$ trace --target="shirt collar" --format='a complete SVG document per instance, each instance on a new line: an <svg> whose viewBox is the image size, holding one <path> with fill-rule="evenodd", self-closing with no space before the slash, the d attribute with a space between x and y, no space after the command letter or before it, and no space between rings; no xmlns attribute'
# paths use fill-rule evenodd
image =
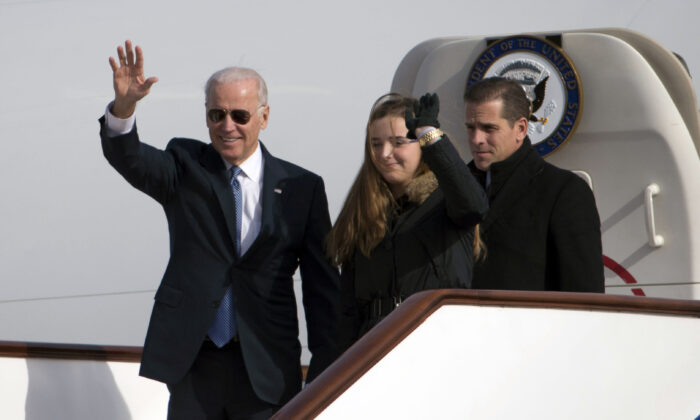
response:
<svg viewBox="0 0 700 420"><path fill-rule="evenodd" d="M259 182L262 176L262 172L264 160L261 147L259 140L254 153L238 166L241 168L243 174L254 182ZM222 158L227 171L234 166L226 160Z"/></svg>

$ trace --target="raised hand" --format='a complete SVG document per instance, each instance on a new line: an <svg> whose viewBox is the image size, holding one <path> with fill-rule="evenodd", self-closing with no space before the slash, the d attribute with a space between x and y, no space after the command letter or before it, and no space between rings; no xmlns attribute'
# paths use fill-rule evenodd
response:
<svg viewBox="0 0 700 420"><path fill-rule="evenodd" d="M119 64L112 56L108 59L113 72L113 84L115 92L115 100L111 111L116 117L123 118L127 118L133 114L137 102L148 94L152 85L159 80L155 77L145 78L143 67L144 62L142 49L138 46L135 47L135 54L131 41L127 40L124 47L120 46L117 49Z"/></svg>
<svg viewBox="0 0 700 420"><path fill-rule="evenodd" d="M439 99L436 93L425 93L420 99L414 103L414 109L412 113L408 108L405 113L405 120L408 131L408 137L412 139L416 139L416 132L426 127L440 128L440 125L438 121L439 105Z"/></svg>

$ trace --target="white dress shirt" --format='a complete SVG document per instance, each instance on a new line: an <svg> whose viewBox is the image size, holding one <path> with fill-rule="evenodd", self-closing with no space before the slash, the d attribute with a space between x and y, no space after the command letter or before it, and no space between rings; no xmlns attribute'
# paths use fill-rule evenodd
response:
<svg viewBox="0 0 700 420"><path fill-rule="evenodd" d="M259 143L255 150L251 156L239 165L241 171L237 177L237 179L241 186L242 200L242 208L241 245L241 255L245 254L259 234L262 220L262 204L260 194L263 184L263 177L264 159ZM228 171L234 165L222 159Z"/></svg>
<svg viewBox="0 0 700 420"><path fill-rule="evenodd" d="M241 171L237 178L241 186L242 200L242 214L240 238L241 246L241 255L245 254L257 237L260 231L262 219L262 204L260 194L262 190L264 169L264 159L259 143L253 154L240 165ZM135 122L135 115L123 120L111 114L111 102L105 112L105 123L108 136L113 137L128 133L133 129ZM227 172L233 165L222 158Z"/></svg>

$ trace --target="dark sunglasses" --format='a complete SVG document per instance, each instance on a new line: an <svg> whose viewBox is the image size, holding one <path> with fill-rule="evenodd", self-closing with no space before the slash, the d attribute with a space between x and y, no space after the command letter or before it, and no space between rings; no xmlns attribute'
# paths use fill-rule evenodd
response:
<svg viewBox="0 0 700 420"><path fill-rule="evenodd" d="M245 110L236 109L229 111L223 109L214 108L207 110L207 118L213 123L218 123L225 119L227 113L230 114L231 119L236 123L241 125L245 125L249 122L251 118L251 113Z"/></svg>

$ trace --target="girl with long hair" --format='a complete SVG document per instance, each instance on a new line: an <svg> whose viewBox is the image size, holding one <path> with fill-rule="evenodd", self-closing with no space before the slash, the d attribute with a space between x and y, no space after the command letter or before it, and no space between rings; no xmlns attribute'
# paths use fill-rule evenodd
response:
<svg viewBox="0 0 700 420"><path fill-rule="evenodd" d="M335 224L326 239L327 254L341 270L342 313L341 318L340 346L343 351L410 295L421 290L440 288L469 288L471 284L473 261L485 255L485 249L479 237L477 225L488 209L486 195L446 135L440 131L437 119L439 104L437 95L424 95L419 101L394 93L381 96L372 107L366 129L364 161Z"/></svg>

